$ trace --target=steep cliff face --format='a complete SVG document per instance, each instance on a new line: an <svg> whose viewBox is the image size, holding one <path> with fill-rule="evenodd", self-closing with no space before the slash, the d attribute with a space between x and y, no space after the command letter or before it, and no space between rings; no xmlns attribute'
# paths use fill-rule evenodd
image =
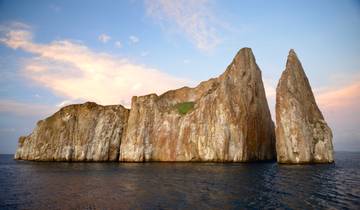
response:
<svg viewBox="0 0 360 210"><path fill-rule="evenodd" d="M120 146L120 161L240 161L269 160L275 158L275 133L266 98L261 76L261 72L256 63L250 48L243 48L238 53L225 72L217 78L200 83L197 87L193 88L186 87L176 90L169 91L159 96L155 94L132 98L132 104L127 127Z"/></svg>
<svg viewBox="0 0 360 210"><path fill-rule="evenodd" d="M185 87L180 89L169 91L160 96L153 94L137 97L133 97L131 111L121 106L101 106L94 103L67 106L45 120L39 121L37 126L28 137L20 137L18 148L15 155L15 159L59 161L144 161L235 161L239 162L246 161L270 160L275 158L275 130L270 114L261 77L261 72L256 63L250 48L243 48L238 53L225 72L217 78L203 82L194 88Z"/></svg>
<svg viewBox="0 0 360 210"><path fill-rule="evenodd" d="M127 124L129 110L120 105L106 106L102 106L89 102L84 104L67 106L46 119L38 122L37 126L29 136L25 137L20 137L18 147L15 155L15 159L53 161L117 161L119 156L120 141L123 131Z"/></svg>
<svg viewBox="0 0 360 210"><path fill-rule="evenodd" d="M332 133L317 105L309 83L301 64L293 50L291 50L288 57L286 68L281 77L276 90L276 138L277 160L281 163L326 163L334 161L333 156Z"/></svg>

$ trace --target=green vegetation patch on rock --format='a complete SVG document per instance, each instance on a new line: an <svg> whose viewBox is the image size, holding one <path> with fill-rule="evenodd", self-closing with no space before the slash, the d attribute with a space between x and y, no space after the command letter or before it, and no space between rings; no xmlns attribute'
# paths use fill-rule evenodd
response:
<svg viewBox="0 0 360 210"><path fill-rule="evenodd" d="M193 102L184 102L176 104L176 107L179 113L183 115L187 114L189 111L193 109L195 103Z"/></svg>

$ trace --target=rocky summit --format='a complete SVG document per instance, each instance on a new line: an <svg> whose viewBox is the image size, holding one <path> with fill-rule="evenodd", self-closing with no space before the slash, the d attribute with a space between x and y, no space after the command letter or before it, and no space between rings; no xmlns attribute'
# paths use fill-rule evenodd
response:
<svg viewBox="0 0 360 210"><path fill-rule="evenodd" d="M250 48L243 48L237 54L224 73L218 77L201 83L195 88L184 87L176 90L169 91L159 96L153 94L133 98L130 111L120 105L102 106L90 102L79 105L71 105L63 108L45 120L39 121L33 132L28 137L20 137L18 147L15 155L16 159L53 161L129 161L133 162L152 161L198 161L239 162L269 160L276 159L275 144L275 128L270 114L260 71Z"/></svg>
<svg viewBox="0 0 360 210"><path fill-rule="evenodd" d="M334 161L333 154L332 133L316 103L313 93L306 75L300 62L294 50L290 50L285 70L280 79L276 91L276 140L277 160L281 163L329 163Z"/></svg>
<svg viewBox="0 0 360 210"><path fill-rule="evenodd" d="M275 134L261 76L261 72L257 64L250 48L243 48L237 54L224 73L218 77L201 83L195 88L184 87L180 89L169 91L159 96L154 94L138 97L133 97L127 126L120 147L120 161L199 161L242 162L247 161L270 160L275 158Z"/></svg>

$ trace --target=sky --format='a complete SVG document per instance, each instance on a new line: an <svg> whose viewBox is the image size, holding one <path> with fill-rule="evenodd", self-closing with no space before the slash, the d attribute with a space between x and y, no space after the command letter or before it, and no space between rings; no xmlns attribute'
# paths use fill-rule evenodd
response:
<svg viewBox="0 0 360 210"><path fill-rule="evenodd" d="M90 0L34 1L0 0L0 154L11 154L15 152L19 136L30 134L37 121L51 115L60 108L69 104L93 101L103 105L114 104L122 104L130 108L131 96L152 93L161 94L167 90L187 86L194 87L200 82L219 75L224 71L240 48L251 47L262 74L270 109L273 119L275 110L275 91L278 80L285 67L286 60L289 49L294 48L301 61L313 89L318 104L334 135L333 143L336 151L360 151L360 1L352 0L287 0L217 0L146 0L100 1Z"/></svg>

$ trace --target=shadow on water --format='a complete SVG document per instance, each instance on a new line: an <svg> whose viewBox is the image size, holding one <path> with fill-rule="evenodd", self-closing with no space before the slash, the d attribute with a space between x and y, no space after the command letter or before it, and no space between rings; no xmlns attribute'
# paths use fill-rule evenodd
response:
<svg viewBox="0 0 360 210"><path fill-rule="evenodd" d="M245 208L249 209L272 208L306 209L311 208L359 208L360 193L359 175L360 165L360 153L336 153L336 163L328 165L279 165L275 163L254 163L250 164L232 163L124 163L95 163L39 162L13 161L11 156L0 155L0 208L53 209L117 209L122 208L139 209L160 209L164 208L179 209L209 208L214 209L234 209Z"/></svg>

